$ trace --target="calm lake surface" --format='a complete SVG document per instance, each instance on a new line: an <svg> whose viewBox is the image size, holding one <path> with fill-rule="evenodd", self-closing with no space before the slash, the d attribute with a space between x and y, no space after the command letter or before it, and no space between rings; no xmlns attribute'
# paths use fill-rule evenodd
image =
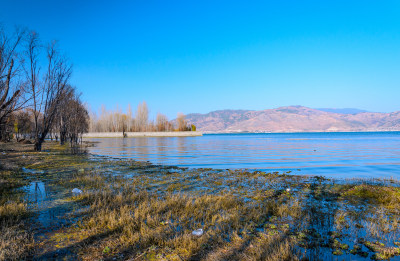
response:
<svg viewBox="0 0 400 261"><path fill-rule="evenodd" d="M157 164L174 165L184 167L202 168L233 169L241 168L256 169L268 171L286 171L291 170L294 174L307 175L320 175L329 177L344 178L374 177L379 178L400 178L400 132L376 132L372 133L292 133L256 134L207 134L201 137L160 137L138 138L92 138L88 141L100 142L88 152L95 154L123 158L130 158L147 161Z"/></svg>

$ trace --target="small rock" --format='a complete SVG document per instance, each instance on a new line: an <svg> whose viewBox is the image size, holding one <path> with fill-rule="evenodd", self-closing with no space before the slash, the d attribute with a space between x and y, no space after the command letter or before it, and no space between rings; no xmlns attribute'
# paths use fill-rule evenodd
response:
<svg viewBox="0 0 400 261"><path fill-rule="evenodd" d="M192 233L192 235L197 236L202 236L204 232L203 233L203 229L196 229L198 230L194 230Z"/></svg>
<svg viewBox="0 0 400 261"><path fill-rule="evenodd" d="M77 194L81 194L82 192L83 191L77 188L74 188L72 191L72 193Z"/></svg>

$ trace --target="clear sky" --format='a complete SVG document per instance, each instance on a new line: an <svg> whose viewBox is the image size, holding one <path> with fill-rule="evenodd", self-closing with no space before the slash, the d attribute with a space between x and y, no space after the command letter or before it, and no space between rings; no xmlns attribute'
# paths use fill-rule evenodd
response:
<svg viewBox="0 0 400 261"><path fill-rule="evenodd" d="M97 110L103 103L110 109L117 104L124 108L129 102L134 107L143 100L147 101L152 113L164 112L172 119L177 113L206 112L219 109L249 109L258 110L289 105L300 105L317 108L342 108L349 107L384 112L400 110L400 1L340 1L214 1L153 1L149 0L135 1L64 1L0 0L0 21L7 27L22 25L37 31L44 41L56 39L74 64L73 82L83 93L83 100Z"/></svg>

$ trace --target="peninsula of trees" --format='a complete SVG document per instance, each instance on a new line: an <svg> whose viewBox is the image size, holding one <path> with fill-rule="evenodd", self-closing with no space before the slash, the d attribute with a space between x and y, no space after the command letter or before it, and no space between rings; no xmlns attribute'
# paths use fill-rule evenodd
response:
<svg viewBox="0 0 400 261"><path fill-rule="evenodd" d="M90 132L123 132L121 133L130 132L160 132L183 131L196 131L196 127L192 124L188 124L184 114L178 113L177 117L174 121L169 121L167 116L161 113L157 114L155 121L149 119L149 110L146 102L143 102L138 105L135 113L133 115L131 105L128 106L125 114L118 106L113 110L107 110L103 104L98 115L95 113L90 113L90 124L89 128Z"/></svg>

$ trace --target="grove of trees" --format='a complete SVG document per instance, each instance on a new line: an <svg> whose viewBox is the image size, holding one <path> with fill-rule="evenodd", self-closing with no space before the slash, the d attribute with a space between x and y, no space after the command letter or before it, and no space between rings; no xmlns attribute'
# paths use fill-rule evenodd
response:
<svg viewBox="0 0 400 261"><path fill-rule="evenodd" d="M34 140L34 149L39 152L46 138L53 135L63 143L68 140L72 144L76 144L83 133L87 132L89 128L89 116L86 108L80 99L75 87L71 86L70 81L73 66L61 52L56 42L43 43L36 32L23 29L17 29L10 33L4 28L0 26L0 140L8 142L14 135L16 139L27 138Z"/></svg>
<svg viewBox="0 0 400 261"><path fill-rule="evenodd" d="M82 138L82 134L88 132L138 132L161 131L190 131L196 129L194 125L188 125L184 114L178 114L177 119L170 122L165 114L158 113L155 120L149 120L149 110L146 102L140 103L133 115L130 104L124 114L118 107L113 111L108 111L103 105L98 116L94 113L90 114L81 100L79 92L70 82L72 71L72 65L61 51L56 41L46 43L42 42L37 32L19 28L10 32L0 25L0 141L10 141L13 137L20 141L26 139L33 140L35 151L41 151L43 142L48 138L59 140L61 144L68 142L73 146Z"/></svg>
<svg viewBox="0 0 400 261"><path fill-rule="evenodd" d="M194 125L189 125L184 114L178 113L177 120L169 121L167 116L161 113L157 114L155 121L149 119L149 110L146 102L142 102L137 107L135 114L133 115L131 107L129 104L125 114L118 106L113 110L107 110L103 104L98 115L95 113L90 113L90 123L89 132L96 132L149 132L156 131L160 132L171 131L190 131L195 130Z"/></svg>

